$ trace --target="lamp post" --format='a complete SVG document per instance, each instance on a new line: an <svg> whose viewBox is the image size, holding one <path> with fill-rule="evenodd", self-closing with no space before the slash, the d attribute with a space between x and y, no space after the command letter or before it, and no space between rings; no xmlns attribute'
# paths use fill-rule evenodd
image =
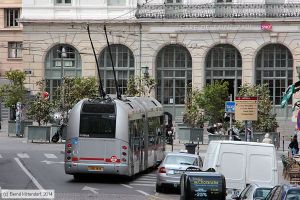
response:
<svg viewBox="0 0 300 200"><path fill-rule="evenodd" d="M300 65L298 65L297 67L296 65L296 69L298 76L299 80L300 78Z"/></svg>
<svg viewBox="0 0 300 200"><path fill-rule="evenodd" d="M65 48L62 46L61 50L58 50L59 54L60 52L61 64L61 89L62 87L61 95L61 99L62 113L62 117L64 114L64 88L63 89L64 81L64 58L68 57L67 56L67 54Z"/></svg>
<svg viewBox="0 0 300 200"><path fill-rule="evenodd" d="M144 92L145 95L145 85L142 85L143 84L143 80L144 78L148 78L149 76L149 67L146 65L142 67L140 67L140 87L141 85L140 91L140 96L142 91ZM142 75L142 70L143 72L143 78ZM143 91L142 89L143 86Z"/></svg>

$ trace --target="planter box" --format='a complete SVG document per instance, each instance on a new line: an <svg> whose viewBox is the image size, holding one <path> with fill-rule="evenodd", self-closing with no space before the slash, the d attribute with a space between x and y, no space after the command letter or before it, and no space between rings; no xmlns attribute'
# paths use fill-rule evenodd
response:
<svg viewBox="0 0 300 200"><path fill-rule="evenodd" d="M34 126L30 125L29 127L28 125L28 135L27 139L33 141L31 142L38 141L49 142L49 144L51 140L50 136L51 128L50 126Z"/></svg>
<svg viewBox="0 0 300 200"><path fill-rule="evenodd" d="M280 146L280 133L278 132L268 132L270 136L270 139L272 139L273 143L276 148L279 148ZM229 140L229 135L212 134L208 134L208 136L209 142L213 140ZM266 133L260 133L258 132L253 134L253 139L250 141L255 142L262 142ZM244 140L245 142L245 134L242 134L242 132L239 136L243 142Z"/></svg>
<svg viewBox="0 0 300 200"><path fill-rule="evenodd" d="M209 139L208 144L210 141L219 140L229 140L229 135L217 134L208 134L208 141Z"/></svg>
<svg viewBox="0 0 300 200"><path fill-rule="evenodd" d="M187 126L183 124L178 124L177 129L177 139L179 139L181 141L187 142L191 142L198 143L198 139L203 145L203 128L192 128Z"/></svg>
<svg viewBox="0 0 300 200"><path fill-rule="evenodd" d="M14 134L15 136L16 132L16 124L15 120L9 120L8 123L8 137L10 134ZM25 128L28 126L33 124L33 121L29 120L25 120L21 121L21 133L23 136L25 132Z"/></svg>
<svg viewBox="0 0 300 200"><path fill-rule="evenodd" d="M270 136L271 141L272 140L275 147L278 148L280 147L280 133L278 132L268 132ZM258 132L257 132L253 134L253 139L250 141L257 142L262 142L266 133ZM240 139L241 137L242 141L245 141L245 134L240 134Z"/></svg>

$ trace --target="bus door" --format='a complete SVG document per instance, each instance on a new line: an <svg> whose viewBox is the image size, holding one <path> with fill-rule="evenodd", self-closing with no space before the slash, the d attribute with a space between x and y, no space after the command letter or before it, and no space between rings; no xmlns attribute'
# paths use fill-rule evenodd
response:
<svg viewBox="0 0 300 200"><path fill-rule="evenodd" d="M148 129L148 119L146 118L144 118L143 126L142 141L142 147L143 163L143 168L144 170L148 168L148 157L149 151L148 153L149 149L149 140L148 136L149 138Z"/></svg>
<svg viewBox="0 0 300 200"><path fill-rule="evenodd" d="M142 151L142 134L141 130L142 126L140 125L139 124L139 120L135 120L137 121L132 121L131 120L129 129L130 133L130 143L132 152L131 157L131 172L135 174L142 170L142 162L143 158Z"/></svg>

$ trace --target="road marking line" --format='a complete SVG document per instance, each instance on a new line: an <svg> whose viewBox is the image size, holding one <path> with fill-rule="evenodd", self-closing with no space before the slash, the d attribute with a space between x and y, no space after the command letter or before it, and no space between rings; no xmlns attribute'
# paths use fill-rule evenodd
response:
<svg viewBox="0 0 300 200"><path fill-rule="evenodd" d="M136 181L132 181L132 183L147 183L145 184L153 183L153 181L149 182L151 181L145 180L134 180Z"/></svg>
<svg viewBox="0 0 300 200"><path fill-rule="evenodd" d="M129 188L134 188L130 186L125 184L120 184L123 186Z"/></svg>
<svg viewBox="0 0 300 200"><path fill-rule="evenodd" d="M143 180L148 181L153 181L157 179L158 178L139 178L134 181L137 181Z"/></svg>
<svg viewBox="0 0 300 200"><path fill-rule="evenodd" d="M32 181L39 190L44 190L44 189L33 176L26 168L21 162L19 159L20 158L14 158L15 160L21 168L25 173Z"/></svg>
<svg viewBox="0 0 300 200"><path fill-rule="evenodd" d="M145 195L145 196L149 196L149 194L145 192L140 190L135 190L138 192Z"/></svg>
<svg viewBox="0 0 300 200"><path fill-rule="evenodd" d="M45 156L46 157L50 159L56 159L58 157L56 155L52 154L44 154Z"/></svg>
<svg viewBox="0 0 300 200"><path fill-rule="evenodd" d="M129 185L142 186L153 187L156 185L154 184L143 184L135 183L137 184L133 183Z"/></svg>
<svg viewBox="0 0 300 200"><path fill-rule="evenodd" d="M29 155L26 153L18 153L17 156L21 158L29 158Z"/></svg>

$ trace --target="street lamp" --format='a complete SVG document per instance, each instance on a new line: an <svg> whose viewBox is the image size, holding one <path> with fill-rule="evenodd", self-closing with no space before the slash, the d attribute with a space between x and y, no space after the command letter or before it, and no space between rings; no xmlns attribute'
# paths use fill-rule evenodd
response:
<svg viewBox="0 0 300 200"><path fill-rule="evenodd" d="M296 65L296 69L298 76L299 80L300 78L300 65L298 65L297 67Z"/></svg>
<svg viewBox="0 0 300 200"><path fill-rule="evenodd" d="M149 77L149 68L146 64L145 66L141 67L140 72L140 76L143 74L141 74L143 70L143 73L144 77Z"/></svg>
<svg viewBox="0 0 300 200"><path fill-rule="evenodd" d="M141 93L142 91L145 95L145 85L142 85L143 83L144 78L148 78L149 76L149 67L146 65L142 67L140 67L140 88L141 86L140 91L140 95L141 97ZM142 71L143 73L143 78L142 75ZM143 86L143 91L142 89Z"/></svg>
<svg viewBox="0 0 300 200"><path fill-rule="evenodd" d="M58 52L59 54L60 52L61 64L61 89L62 87L61 96L61 101L62 111L62 115L64 115L63 111L64 107L64 87L63 89L64 81L64 58L68 57L67 56L67 54L65 48L65 47L62 46L61 50L57 50Z"/></svg>

